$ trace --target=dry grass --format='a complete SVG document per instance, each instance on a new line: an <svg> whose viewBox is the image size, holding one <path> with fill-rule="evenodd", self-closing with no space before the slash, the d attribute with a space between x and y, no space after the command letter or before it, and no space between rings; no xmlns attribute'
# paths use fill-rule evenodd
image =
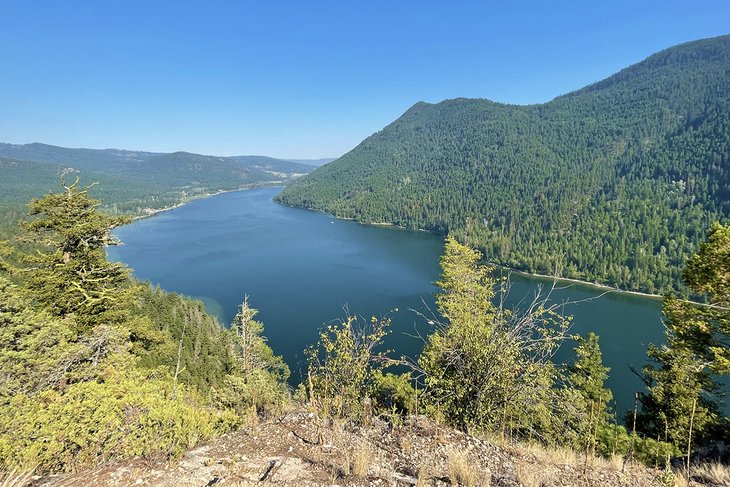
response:
<svg viewBox="0 0 730 487"><path fill-rule="evenodd" d="M623 467L623 457L619 455L615 455L609 459L601 457L592 457L593 464L599 468L603 468L603 469L620 471ZM591 460L589 456L589 463Z"/></svg>
<svg viewBox="0 0 730 487"><path fill-rule="evenodd" d="M490 483L488 477L485 483L482 479L478 485L477 482L479 480L478 468L470 464L469 458L464 452L456 450L450 450L447 457L447 464L448 474L453 483L466 487L473 487L477 485L488 487Z"/></svg>
<svg viewBox="0 0 730 487"><path fill-rule="evenodd" d="M332 484L337 484L338 480L350 475L352 459L350 451L339 441L334 441L333 444L320 445L305 452L301 455L302 460L321 469L329 476Z"/></svg>
<svg viewBox="0 0 730 487"><path fill-rule="evenodd" d="M525 443L521 443L516 447L522 452L526 452L533 455L537 462L546 465L565 465L573 467L577 467L590 466L597 469L610 470L622 470L624 458L617 455L609 459L579 452L567 448L555 447L547 447L537 444Z"/></svg>
<svg viewBox="0 0 730 487"><path fill-rule="evenodd" d="M339 482L338 481L342 476L342 472L336 467L331 467L329 471L330 475L330 484L335 485Z"/></svg>
<svg viewBox="0 0 730 487"><path fill-rule="evenodd" d="M373 461L374 452L368 443L362 443L357 446L352 455L352 460L351 462L352 466L351 470L352 474L358 478L363 478L367 477L371 465Z"/></svg>
<svg viewBox="0 0 730 487"><path fill-rule="evenodd" d="M12 471L4 473L0 472L0 487L24 487L30 484L33 474L34 470L24 471L20 472L14 469Z"/></svg>
<svg viewBox="0 0 730 487"><path fill-rule="evenodd" d="M707 463L696 466L692 466L691 471L692 477L702 481L706 483L709 482L715 485L722 486L726 486L730 485L730 466L729 466L714 462L712 463Z"/></svg>
<svg viewBox="0 0 730 487"><path fill-rule="evenodd" d="M234 480L226 479L224 485L227 487L255 487L260 484L259 482L243 480ZM186 481L182 481L177 483L176 482L176 487L201 487L201 482ZM127 485L134 485L134 482L131 482ZM217 483L214 485L218 485Z"/></svg>
<svg viewBox="0 0 730 487"><path fill-rule="evenodd" d="M416 485L416 487L426 487L428 478L429 478L429 469L425 466L421 466L418 470L418 475Z"/></svg>
<svg viewBox="0 0 730 487"><path fill-rule="evenodd" d="M516 472L517 480L525 487L542 487L544 482L546 479L544 470L541 466L522 462L518 462L516 465Z"/></svg>
<svg viewBox="0 0 730 487"><path fill-rule="evenodd" d="M583 465L585 456L569 449L556 447L548 447L538 444L525 442L513 445L513 448L519 451L521 455L531 455L538 462L542 464L561 465L576 466Z"/></svg>
<svg viewBox="0 0 730 487"><path fill-rule="evenodd" d="M244 420L244 426L248 428L253 428L257 427L260 423L260 419L254 408L254 410L245 415Z"/></svg>
<svg viewBox="0 0 730 487"><path fill-rule="evenodd" d="M673 477L674 487L690 487L690 485L685 476L684 473L678 470L674 470L673 473Z"/></svg>
<svg viewBox="0 0 730 487"><path fill-rule="evenodd" d="M504 441L497 435L493 435L490 439L493 443L499 443L503 448L513 452L516 462L516 474L519 481L526 487L540 487L547 484L550 480L550 470L555 467L566 466L573 468L577 472L582 472L586 486L590 484L589 480L592 471L604 470L621 471L623 467L623 457L618 456L608 459L579 452L567 448L555 447L547 447L539 444L523 442L516 443ZM633 464L629 464L629 470L633 469Z"/></svg>
<svg viewBox="0 0 730 487"><path fill-rule="evenodd" d="M409 436L405 436L401 438L400 437L399 443L402 450L406 452L410 452L413 447L413 444Z"/></svg>

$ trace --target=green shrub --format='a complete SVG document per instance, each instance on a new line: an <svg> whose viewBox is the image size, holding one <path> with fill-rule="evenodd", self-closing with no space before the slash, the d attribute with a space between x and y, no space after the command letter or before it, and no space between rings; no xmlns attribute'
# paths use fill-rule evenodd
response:
<svg viewBox="0 0 730 487"><path fill-rule="evenodd" d="M631 435L624 426L613 424L608 424L598 428L596 439L596 454L605 458L609 458L615 455L630 456L647 465L663 465L667 457L681 455L679 449L670 443L659 441L649 438L643 438L637 435Z"/></svg>
<svg viewBox="0 0 730 487"><path fill-rule="evenodd" d="M18 394L0 408L0 465L7 469L15 467L26 468L34 466L41 472L68 471L80 465L93 466L110 459L161 454L171 458L176 457L203 440L230 430L240 423L239 417L230 411L220 411L206 406L202 398L187 388L179 388L176 401L170 398L170 381L147 378L135 368L125 367L123 363L111 361L104 373L107 377L104 381L79 382L70 386L62 393L55 390L47 390L36 396Z"/></svg>
<svg viewBox="0 0 730 487"><path fill-rule="evenodd" d="M374 401L374 405L377 410L394 411L401 414L412 414L416 412L418 399L416 391L411 384L411 375L406 373L398 375L390 373L384 373L380 370L373 371L373 385L372 396Z"/></svg>
<svg viewBox="0 0 730 487"><path fill-rule="evenodd" d="M368 322L351 315L339 323L330 325L320 332L320 338L316 347L310 347L305 352L308 358L308 386L312 403L319 407L323 414L358 421L368 414L367 402L372 392L375 374L383 369L390 361L385 353L375 351L382 346L382 339L388 332L390 320L373 318Z"/></svg>

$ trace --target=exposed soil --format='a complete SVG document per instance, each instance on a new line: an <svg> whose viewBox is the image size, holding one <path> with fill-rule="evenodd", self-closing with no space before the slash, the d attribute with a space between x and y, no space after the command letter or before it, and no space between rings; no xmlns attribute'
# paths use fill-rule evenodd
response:
<svg viewBox="0 0 730 487"><path fill-rule="evenodd" d="M189 451L177 463L169 464L151 459L137 459L112 463L91 471L36 479L33 486L157 486L247 486L251 485L314 486L433 486L464 485L513 487L604 486L619 487L662 486L656 472L636 465L622 472L620 467L597 461L561 463L555 459L548 461L528 449L517 446L500 446L475 437L442 427L424 417L409 417L398 427L376 419L370 426L350 427L320 419L314 413L296 412L221 437Z"/></svg>

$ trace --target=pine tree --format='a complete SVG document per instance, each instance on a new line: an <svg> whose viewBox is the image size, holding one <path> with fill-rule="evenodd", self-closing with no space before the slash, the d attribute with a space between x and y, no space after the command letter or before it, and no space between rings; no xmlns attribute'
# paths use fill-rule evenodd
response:
<svg viewBox="0 0 730 487"><path fill-rule="evenodd" d="M134 339L153 336L150 317L135 315L134 286L124 266L106 261L105 245L114 244L110 229L128 220L104 215L95 210L98 203L77 187L78 180L58 194L49 194L30 203L30 214L35 218L24 224L23 249L9 245L2 251L3 263L0 278L0 468L35 467L41 472L65 470L119 456L129 456L168 448L179 453L188 441L212 435L220 418L230 428L232 418L226 419L207 409L203 399L184 385L180 386L180 403L172 402L163 392L169 388L163 368L151 373L138 365ZM158 332L158 340L168 336ZM125 428L135 433L125 436ZM144 354L144 346L136 350Z"/></svg>
<svg viewBox="0 0 730 487"><path fill-rule="evenodd" d="M683 274L684 280L694 293L708 297L708 306L698 306L684 301L668 300L665 306L665 314L668 318L668 326L681 342L706 362L716 374L730 374L730 227L715 223L709 231L705 242L701 244L699 252L690 259Z"/></svg>
<svg viewBox="0 0 730 487"><path fill-rule="evenodd" d="M239 359L240 366L243 373L249 373L256 368L262 368L266 365L261 362L261 358L259 354L261 346L259 342L264 339L260 336L263 332L263 326L260 322L253 320L259 310L251 308L248 303L248 296L245 296L237 314L234 318L230 328L237 338L235 342Z"/></svg>
<svg viewBox="0 0 730 487"><path fill-rule="evenodd" d="M490 275L490 268L481 264L482 254L448 237L441 262L442 276L438 284L441 290L436 299L439 311L446 321L436 324L419 359L419 364L424 374L425 397L432 412L443 416L448 422L462 429L501 429L542 438L555 438L555 421L554 408L563 406L553 388L558 374L550 359L555 349L564 337L567 321L555 314L544 297L537 297L525 311L513 312L493 303L495 282Z"/></svg>
<svg viewBox="0 0 730 487"><path fill-rule="evenodd" d="M599 336L590 331L586 337L579 337L577 346L574 350L576 354L576 359L568 369L568 383L582 395L587 405L593 412L599 423L606 423L610 415L609 404L613 396L611 390L605 387L605 382L611 369L603 365L602 354L599 345Z"/></svg>
<svg viewBox="0 0 730 487"><path fill-rule="evenodd" d="M264 324L254 319L259 311L250 306L246 295L230 327L230 331L234 336L234 354L238 359L238 369L245 375L257 370L265 371L280 380L284 381L289 377L290 371L280 356L276 356L268 345L266 339L263 335Z"/></svg>
<svg viewBox="0 0 730 487"><path fill-rule="evenodd" d="M708 296L708 305L702 305L667 297L664 304L666 346L650 346L648 355L655 363L644 368L644 379L650 389L641 396L642 409L638 424L639 430L651 437L665 438L684 451L689 441L691 426L695 444L712 437L721 418L717 399L720 388L712 374L730 374L730 227L714 223L705 242L700 245L699 252L689 260L683 274L685 281L694 293Z"/></svg>
<svg viewBox="0 0 730 487"><path fill-rule="evenodd" d="M99 315L114 309L115 305L124 300L120 286L128 281L128 269L120 263L109 262L106 258L105 247L119 243L110 233L113 228L129 221L129 218L108 216L96 210L100 202L89 197L87 188L80 191L77 180L68 186L63 181L64 191L60 193L50 193L29 203L29 214L35 218L23 224L29 235L28 239L37 247L41 247L42 251L26 253L20 256L21 266L19 270L26 278L25 283L35 299L56 316L65 316L75 313L80 321L91 327Z"/></svg>
<svg viewBox="0 0 730 487"><path fill-rule="evenodd" d="M718 418L717 404L711 398L716 386L703 364L695 355L668 332L668 345L658 347L653 345L649 347L648 356L655 363L643 368L644 380L648 387L648 393L640 393L641 410L637 418L637 431L649 438L670 442L682 451L686 451L691 425L693 432L693 442L701 443L712 435L712 429Z"/></svg>
<svg viewBox="0 0 730 487"><path fill-rule="evenodd" d="M291 372L280 356L276 356L268 345L263 335L264 325L254 319L259 310L249 307L248 296L245 296L233 321L228 333L231 354L234 358L234 366L225 380L225 387L217 391L217 399L220 404L244 414L251 410L261 412L278 407L286 401L288 393L285 383Z"/></svg>

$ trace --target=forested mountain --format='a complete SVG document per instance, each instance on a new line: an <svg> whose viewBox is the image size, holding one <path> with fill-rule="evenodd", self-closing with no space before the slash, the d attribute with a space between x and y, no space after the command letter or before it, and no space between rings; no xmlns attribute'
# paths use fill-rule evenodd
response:
<svg viewBox="0 0 730 487"><path fill-rule="evenodd" d="M561 276L601 282L624 288L650 292L683 291L679 267L694 251L712 221L726 221L730 215L730 35L682 44L663 51L600 82L542 104L523 106L501 104L484 99L454 99L435 104L418 102L392 124L368 138L349 153L289 185L278 197L280 203L317 209L364 222L385 222L452 235L479 247L490 261L528 271L553 274L557 268Z"/></svg>
<svg viewBox="0 0 730 487"><path fill-rule="evenodd" d="M78 175L84 185L95 183L90 192L104 201L104 209L113 213L142 214L147 211L167 207L193 197L214 192L268 184L280 184L311 170L311 165L261 156L216 157L182 152L168 154L119 150L72 149L36 143L22 145L0 144L0 232L0 236L13 232L26 202L57 187L62 174L72 181Z"/></svg>

